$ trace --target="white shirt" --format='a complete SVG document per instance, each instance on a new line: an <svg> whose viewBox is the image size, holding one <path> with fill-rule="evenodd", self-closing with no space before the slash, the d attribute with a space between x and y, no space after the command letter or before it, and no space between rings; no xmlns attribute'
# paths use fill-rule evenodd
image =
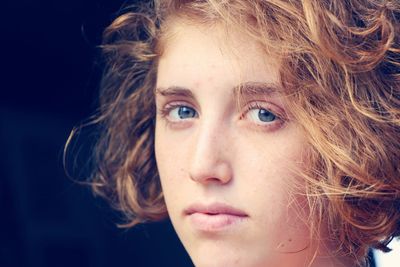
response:
<svg viewBox="0 0 400 267"><path fill-rule="evenodd" d="M374 257L376 263L376 267L400 267L400 240L398 239L394 239L389 245L389 246L392 250L391 252L387 253L375 250L373 251Z"/></svg>

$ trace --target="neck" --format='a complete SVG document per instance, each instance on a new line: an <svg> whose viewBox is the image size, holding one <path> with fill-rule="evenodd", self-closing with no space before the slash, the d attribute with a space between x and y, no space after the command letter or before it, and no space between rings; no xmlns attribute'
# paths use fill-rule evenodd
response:
<svg viewBox="0 0 400 267"><path fill-rule="evenodd" d="M356 267L354 266L361 267L366 267L365 263L359 261L355 256L349 255L342 255L338 252L335 252L334 248L338 246L326 246L323 248L319 247L314 249L314 253L310 253L312 257L309 257L309 264L305 267Z"/></svg>
<svg viewBox="0 0 400 267"><path fill-rule="evenodd" d="M322 257L324 256L318 256L311 260L310 264L305 266L306 267L355 267L353 266L365 267L365 265L363 264L357 263L353 258L347 257L340 257L336 256L336 257L332 256L328 257L329 256Z"/></svg>

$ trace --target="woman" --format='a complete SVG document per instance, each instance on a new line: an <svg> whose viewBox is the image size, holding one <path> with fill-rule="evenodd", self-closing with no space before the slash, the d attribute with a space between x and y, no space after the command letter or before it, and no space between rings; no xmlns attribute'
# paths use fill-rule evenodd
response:
<svg viewBox="0 0 400 267"><path fill-rule="evenodd" d="M127 215L129 227L141 222L169 218L195 266L368 266L367 253L371 247L388 252L387 243L399 234L400 224L399 200L400 186L398 161L400 148L400 7L396 1L357 0L353 1L282 1L276 0L238 1L179 1L159 0L142 7L136 7L117 18L105 32L103 48L107 65L102 84L100 113L95 122L104 127L96 149L97 167L93 176L94 191L108 198Z"/></svg>

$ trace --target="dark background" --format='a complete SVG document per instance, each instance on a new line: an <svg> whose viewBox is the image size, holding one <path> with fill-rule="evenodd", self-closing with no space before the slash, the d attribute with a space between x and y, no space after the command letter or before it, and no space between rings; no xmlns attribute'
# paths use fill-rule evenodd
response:
<svg viewBox="0 0 400 267"><path fill-rule="evenodd" d="M93 196L89 188L74 182L65 175L62 159L63 147L72 128L86 119L95 111L98 86L102 67L99 58L100 54L96 46L100 44L102 31L113 19L124 2L120 0L72 0L66 1L34 0L1 0L0 5L0 150L0 266L56 267L127 266L192 266L169 222L143 225L127 230L117 228L116 223L122 222L121 215L110 209L106 202Z"/></svg>

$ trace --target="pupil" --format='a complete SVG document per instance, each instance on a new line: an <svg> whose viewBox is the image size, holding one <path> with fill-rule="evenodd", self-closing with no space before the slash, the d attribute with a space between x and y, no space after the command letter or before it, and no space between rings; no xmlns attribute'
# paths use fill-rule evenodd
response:
<svg viewBox="0 0 400 267"><path fill-rule="evenodd" d="M260 109L259 112L258 116L261 121L266 122L270 122L275 120L276 118L276 116L272 113L266 110Z"/></svg>
<svg viewBox="0 0 400 267"><path fill-rule="evenodd" d="M195 117L195 113L194 110L188 107L179 107L178 114L181 120L182 119L187 118L191 118Z"/></svg>

